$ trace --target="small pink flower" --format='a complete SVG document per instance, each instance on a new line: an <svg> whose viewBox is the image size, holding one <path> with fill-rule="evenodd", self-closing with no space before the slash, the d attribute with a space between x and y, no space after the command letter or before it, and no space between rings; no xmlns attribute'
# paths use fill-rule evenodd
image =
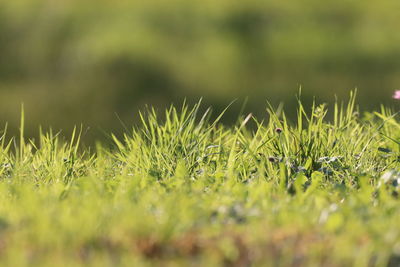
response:
<svg viewBox="0 0 400 267"><path fill-rule="evenodd" d="M393 99L395 99L400 100L400 90L396 90L393 95Z"/></svg>

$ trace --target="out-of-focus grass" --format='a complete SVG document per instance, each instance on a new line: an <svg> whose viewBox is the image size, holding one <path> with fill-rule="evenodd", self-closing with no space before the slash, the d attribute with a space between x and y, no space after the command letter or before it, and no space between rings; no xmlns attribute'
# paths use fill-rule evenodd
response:
<svg viewBox="0 0 400 267"><path fill-rule="evenodd" d="M310 112L298 104L298 120L294 123L289 122L282 111L269 110L268 121L259 121L250 114L242 117L235 126L226 127L218 120L209 120L209 113L200 113L198 104L192 110L185 105L180 109L171 106L160 119L153 110L141 114L142 125L126 133L123 141L113 136L115 144L111 149L99 143L95 151L85 150L80 144L80 130L75 130L67 142L58 135L42 133L40 139L35 142L24 138L10 139L4 134L0 140L0 263L9 266L40 265L150 266L154 265L265 266L398 266L400 257L400 234L398 225L399 203L398 197L400 173L399 156L400 125L394 114L384 107L379 111L360 117L352 97L346 106L335 105L333 112L334 121L328 123L324 118L327 111L324 105L315 105Z"/></svg>
<svg viewBox="0 0 400 267"><path fill-rule="evenodd" d="M37 124L52 125L58 129L84 121L87 125L108 129L121 127L113 115L115 111L128 122L138 107L146 103L158 106L185 97L192 100L204 95L207 101L215 106L224 107L232 98L249 96L252 112L263 113L264 98L276 103L282 101L287 103L302 84L304 97L318 95L323 101L332 101L334 93L343 98L351 88L359 87L361 104L366 107L387 101L389 94L400 85L400 41L398 33L398 16L400 5L397 0L381 1L325 1L309 0L297 2L249 0L191 1L174 0L166 1L49 1L13 0L0 3L0 103L2 107L0 118L10 120L13 125L17 124L20 102L24 102L29 113L27 128L30 134ZM293 112L295 105L287 105L286 110Z"/></svg>

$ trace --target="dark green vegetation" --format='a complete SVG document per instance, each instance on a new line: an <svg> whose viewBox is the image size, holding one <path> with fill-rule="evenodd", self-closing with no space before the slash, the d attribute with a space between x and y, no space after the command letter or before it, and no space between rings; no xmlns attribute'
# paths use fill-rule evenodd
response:
<svg viewBox="0 0 400 267"><path fill-rule="evenodd" d="M234 127L226 127L217 121L208 121L209 113L199 114L197 104L192 110L185 106L181 109L171 107L160 120L152 110L142 115L142 125L126 134L122 141L113 136L115 146L111 149L98 144L95 151L86 150L79 145L79 131L75 131L68 142L50 133L41 135L40 140L34 141L25 140L22 125L20 138L9 140L4 133L0 140L0 263L10 266L37 265L153 266L157 263L161 266L221 266L396 266L400 263L399 188L400 125L397 117L387 109L361 116L356 110L353 97L347 106L336 105L333 109L334 120L327 122L324 118L327 111L325 105L314 105L311 111L307 111L299 104L297 122L288 122L283 112L268 110L268 119L262 123L250 115L242 117Z"/></svg>
<svg viewBox="0 0 400 267"><path fill-rule="evenodd" d="M304 99L310 99L315 96L324 101L332 103L334 93L344 99L349 89L360 88L359 100L363 108L370 110L375 103L388 103L391 92L400 86L400 37L398 33L400 2L396 0L375 1L371 0L356 1L350 0L329 1L312 0L294 1L262 0L167 0L134 1L84 0L13 0L0 2L0 119L10 121L10 131L17 132L20 102L25 103L29 118L26 123L27 135L35 134L38 124L68 131L71 125L83 123L93 129L88 134L99 134L97 126L108 132L122 129L113 112L118 113L124 121L131 122L133 114L146 103L159 107L183 97L197 101L200 97L216 108L222 108L234 98L250 96L251 111L262 115L265 97L275 104L281 101L286 103L285 111L292 114L295 106L291 98L302 84ZM240 105L226 116L236 117Z"/></svg>

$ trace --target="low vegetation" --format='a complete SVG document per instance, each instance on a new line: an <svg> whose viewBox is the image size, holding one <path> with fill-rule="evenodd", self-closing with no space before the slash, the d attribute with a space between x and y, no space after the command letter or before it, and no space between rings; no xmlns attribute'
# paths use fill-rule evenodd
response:
<svg viewBox="0 0 400 267"><path fill-rule="evenodd" d="M297 121L290 122L281 109L267 108L267 117L255 119L251 114L240 116L236 125L227 127L219 122L222 115L213 120L209 109L200 115L198 104L193 107L169 108L161 119L153 109L141 114L142 124L127 132L123 138L111 135L114 145L97 144L95 149L84 148L80 143L80 130L75 130L67 142L58 134L42 133L39 140L27 140L24 136L23 119L19 138L9 138L5 130L0 141L0 263L9 266L39 265L152 266L373 266L398 266L400 262L399 192L400 172L400 126L397 114L384 107L378 112L359 114L352 95L347 104L334 106L329 114L325 105L314 105L311 110L305 110L299 100Z"/></svg>

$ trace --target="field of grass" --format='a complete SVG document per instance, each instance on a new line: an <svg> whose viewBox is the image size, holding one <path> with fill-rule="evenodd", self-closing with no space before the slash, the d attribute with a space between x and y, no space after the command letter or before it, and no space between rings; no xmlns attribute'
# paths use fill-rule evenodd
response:
<svg viewBox="0 0 400 267"><path fill-rule="evenodd" d="M281 109L268 108L265 118L253 118L251 114L240 115L236 126L224 126L208 112L199 115L199 104L193 107L169 108L161 119L151 110L141 113L142 125L127 131L124 139L111 135L114 145L97 144L95 149L85 148L79 141L81 131L77 130L66 140L58 134L42 133L39 140L26 140L21 120L21 136L12 139L4 132L0 141L0 264L7 266L224 266L398 266L400 262L400 229L399 224L400 204L398 196L400 177L400 125L397 114L384 107L378 112L359 114L352 95L348 103L330 107L331 120L326 119L327 109L326 105L316 105L310 110L305 110L299 101L297 121L289 122Z"/></svg>

